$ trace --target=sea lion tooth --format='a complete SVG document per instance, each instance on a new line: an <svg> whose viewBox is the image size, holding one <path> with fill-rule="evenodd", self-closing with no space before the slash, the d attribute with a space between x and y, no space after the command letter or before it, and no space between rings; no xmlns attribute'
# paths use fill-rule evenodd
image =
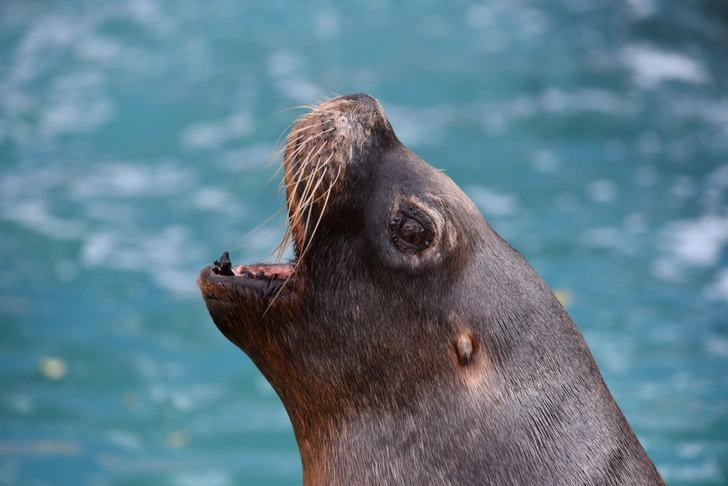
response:
<svg viewBox="0 0 728 486"><path fill-rule="evenodd" d="M229 276L234 276L234 272L232 270L232 265L227 251L225 251L221 257L219 263L216 262L216 264L219 268L218 275Z"/></svg>

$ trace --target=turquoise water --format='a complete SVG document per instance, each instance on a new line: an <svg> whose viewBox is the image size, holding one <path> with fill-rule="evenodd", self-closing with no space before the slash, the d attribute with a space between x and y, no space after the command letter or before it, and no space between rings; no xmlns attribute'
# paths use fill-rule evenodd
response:
<svg viewBox="0 0 728 486"><path fill-rule="evenodd" d="M301 484L300 462L290 423L280 401L244 354L217 333L194 283L197 273L227 249L236 263L266 259L283 232L266 219L281 206L267 182L277 168L269 163L279 136L301 110L287 110L338 93L369 92L381 101L401 139L424 159L441 168L465 189L499 233L519 249L561 298L589 344L613 394L664 477L672 485L728 485L728 10L717 1L597 0L454 2L417 1L209 2L136 0L127 2L5 0L0 11L0 485L166 485ZM263 222L253 238L241 238Z"/></svg>

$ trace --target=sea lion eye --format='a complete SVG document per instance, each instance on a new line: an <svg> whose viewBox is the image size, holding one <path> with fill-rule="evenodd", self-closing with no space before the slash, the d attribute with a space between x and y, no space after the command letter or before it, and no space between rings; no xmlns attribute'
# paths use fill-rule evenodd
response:
<svg viewBox="0 0 728 486"><path fill-rule="evenodd" d="M399 212L390 224L390 235L393 242L398 249L406 253L412 253L419 254L425 251L432 243L433 227L429 218L420 211L413 208L408 208L408 210Z"/></svg>
<svg viewBox="0 0 728 486"><path fill-rule="evenodd" d="M425 228L417 221L412 218L406 217L401 221L399 228L400 237L406 242L414 246L419 247L425 242L426 234Z"/></svg>

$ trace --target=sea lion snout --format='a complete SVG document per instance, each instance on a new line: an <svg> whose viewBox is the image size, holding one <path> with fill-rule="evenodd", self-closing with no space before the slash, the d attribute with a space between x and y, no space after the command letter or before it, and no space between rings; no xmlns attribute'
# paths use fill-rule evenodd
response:
<svg viewBox="0 0 728 486"><path fill-rule="evenodd" d="M349 184L366 183L370 171L359 162L366 158L363 153L381 151L398 141L378 101L367 94L354 94L335 98L320 104L302 118L289 134L283 159L284 179L292 238L300 252L319 224L327 208L335 204L343 185Z"/></svg>

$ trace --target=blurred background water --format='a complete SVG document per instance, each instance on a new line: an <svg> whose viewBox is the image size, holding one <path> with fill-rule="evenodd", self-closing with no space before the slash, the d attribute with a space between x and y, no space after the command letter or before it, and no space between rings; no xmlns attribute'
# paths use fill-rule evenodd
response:
<svg viewBox="0 0 728 486"><path fill-rule="evenodd" d="M718 1L617 0L361 1L350 2L135 0L125 2L4 0L0 14L0 485L166 485L301 484L300 462L290 423L278 398L245 355L217 333L195 285L197 273L227 249L236 263L266 260L282 233L272 221L246 243L240 239L280 207L267 181L276 170L269 163L279 135L301 110L280 111L338 93L369 92L381 101L401 141L462 185L498 232L519 249L561 298L590 346L612 392L665 479L672 485L728 485L728 6Z"/></svg>

